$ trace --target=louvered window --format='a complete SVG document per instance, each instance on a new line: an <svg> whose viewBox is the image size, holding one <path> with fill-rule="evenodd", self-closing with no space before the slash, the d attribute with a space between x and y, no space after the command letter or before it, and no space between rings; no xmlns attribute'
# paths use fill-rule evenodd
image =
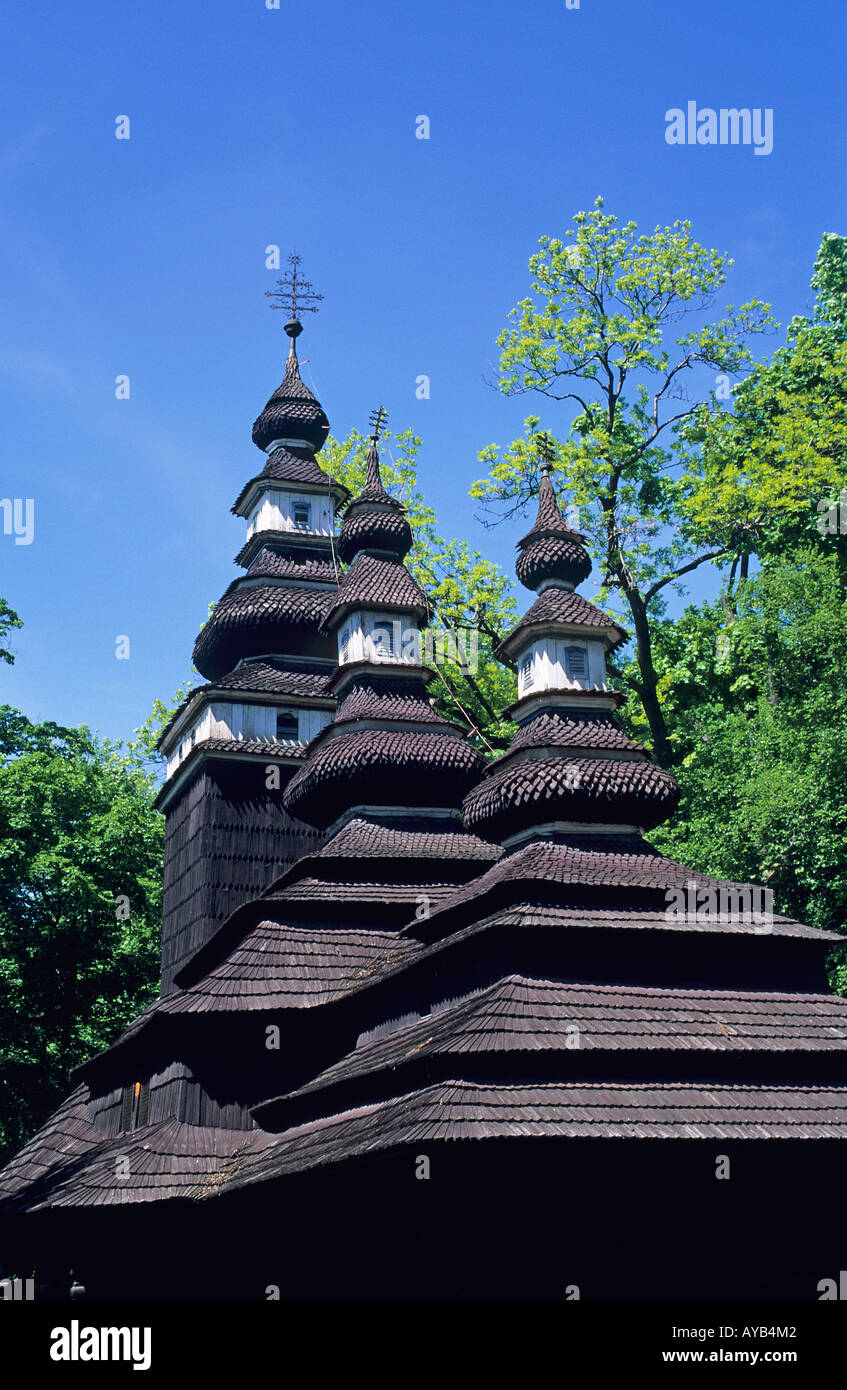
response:
<svg viewBox="0 0 847 1390"><path fill-rule="evenodd" d="M121 1123L122 1132L130 1131L147 1125L149 1116L150 1082L133 1082L123 1088Z"/></svg>
<svg viewBox="0 0 847 1390"><path fill-rule="evenodd" d="M523 686L529 689L533 684L533 668L532 657L528 655L521 660L520 669L520 679Z"/></svg>
<svg viewBox="0 0 847 1390"><path fill-rule="evenodd" d="M350 634L349 629L344 629L341 635L340 652L340 662L343 663L347 662L349 658Z"/></svg>
<svg viewBox="0 0 847 1390"><path fill-rule="evenodd" d="M575 678L584 678L587 674L587 653L585 649L580 647L567 647L565 654L567 674Z"/></svg>
<svg viewBox="0 0 847 1390"><path fill-rule="evenodd" d="M374 650L377 657L391 657L394 653L394 636L393 625L385 624L375 628L372 639Z"/></svg>
<svg viewBox="0 0 847 1390"><path fill-rule="evenodd" d="M310 530L310 504L303 502L295 502L293 506L293 519L295 529L306 530Z"/></svg>

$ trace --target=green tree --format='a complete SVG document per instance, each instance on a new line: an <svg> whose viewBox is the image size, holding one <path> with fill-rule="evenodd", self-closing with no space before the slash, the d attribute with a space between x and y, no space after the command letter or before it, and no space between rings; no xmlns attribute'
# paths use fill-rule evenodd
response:
<svg viewBox="0 0 847 1390"><path fill-rule="evenodd" d="M797 316L789 323L785 342L770 359L756 365L733 391L731 411L702 405L686 424L683 436L692 447L683 477L685 526L693 539L726 544L732 552L730 591L735 577L746 578L751 556L779 555L791 547L844 533L840 512L847 460L847 240L829 233L821 240L811 284L816 296L812 317Z"/></svg>
<svg viewBox="0 0 847 1390"><path fill-rule="evenodd" d="M427 593L436 610L435 627L456 634L456 645L436 639L433 667L437 675L430 688L439 709L450 719L467 730L469 739L489 755L506 747L514 730L501 713L517 696L515 674L494 659L493 649L517 620L518 613L511 581L498 567L463 540L446 540L439 535L434 510L425 503L417 484L417 460L422 441L409 430L393 436L387 431L380 443L380 466L385 487L405 504L414 535L414 546L407 562L411 572ZM355 495L364 485L368 439L354 429L342 441L329 438L320 455L321 466Z"/></svg>
<svg viewBox="0 0 847 1390"><path fill-rule="evenodd" d="M4 598L0 595L0 659L8 664L14 664L15 658L14 654L3 645L11 629L19 629L24 625L21 619Z"/></svg>
<svg viewBox="0 0 847 1390"><path fill-rule="evenodd" d="M847 810L843 790L847 776L847 596L839 557L813 546L768 562L759 574L738 585L734 606L722 601L689 608L679 620L656 626L654 648L663 705L677 756L676 773L684 793L678 815L650 836L658 848L701 871L765 884L773 890L776 909L816 926L847 933ZM847 992L847 947L832 952L833 986ZM630 717L630 729L638 735L638 720Z"/></svg>
<svg viewBox="0 0 847 1390"><path fill-rule="evenodd" d="M557 443L559 479L570 501L580 508L580 523L602 575L600 602L610 596L630 608L638 667L630 667L627 680L644 707L657 759L668 764L673 755L658 694L652 648L651 619L662 614L664 596L695 568L730 553L738 538L723 535L715 545L687 524L687 494L699 484L690 466L691 435L682 429L694 416L703 428L698 402L687 399L685 381L702 380L704 369L730 377L746 369L752 358L745 339L774 326L766 305L754 299L682 334L677 326L689 315L705 317L722 289L730 262L723 254L700 246L690 235L690 223L680 221L640 237L633 221L621 227L598 198L592 211L578 213L565 241L544 237L529 263L534 297L519 302L500 338L499 388L508 395L531 392L570 407L569 433ZM523 509L538 486L535 440L538 417L527 419L525 435L502 451L493 444L480 453L490 472L471 489L489 515L501 519Z"/></svg>
<svg viewBox="0 0 847 1390"><path fill-rule="evenodd" d="M12 1149L29 1136L67 1090L71 1068L109 1043L155 995L158 983L163 819L152 807L155 785L136 757L82 728L67 729L50 722L35 724L17 709L0 706L0 1149Z"/></svg>

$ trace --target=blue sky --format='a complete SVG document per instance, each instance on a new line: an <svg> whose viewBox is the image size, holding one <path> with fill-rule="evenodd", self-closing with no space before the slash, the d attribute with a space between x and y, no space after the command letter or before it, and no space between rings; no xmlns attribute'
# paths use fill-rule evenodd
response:
<svg viewBox="0 0 847 1390"><path fill-rule="evenodd" d="M35 717L89 725L123 738L189 674L192 643L209 605L233 578L244 526L228 510L260 458L250 439L251 423L280 378L285 346L280 315L267 312L265 246L296 247L325 303L307 322L301 355L337 436L365 423L373 406L384 401L395 429L413 425L423 439L421 482L446 534L462 534L510 569L520 524L485 532L466 490L479 473L478 448L519 434L531 402L501 398L488 384L507 310L528 291L527 261L541 235L563 235L573 213L603 193L607 209L648 229L687 216L699 241L733 255L729 297L769 299L782 323L809 306L808 281L822 232L845 232L845 16L836 6L746 0L682 6L670 0L582 0L577 11L556 0L344 4L320 0L268 10L263 0L41 6L6 0L0 23L5 78L0 89L1 497L35 498L35 541L27 547L0 533L0 590L24 618L14 668L0 667L0 698ZM758 158L750 147L674 147L665 143L665 111L688 102L773 109L774 152ZM115 117L130 116L131 139L115 140ZM115 400L115 377L130 376L131 399ZM431 399L416 400L415 378L431 376ZM131 637L130 660L115 659L117 635ZM431 139L414 138L419 114L431 118Z"/></svg>

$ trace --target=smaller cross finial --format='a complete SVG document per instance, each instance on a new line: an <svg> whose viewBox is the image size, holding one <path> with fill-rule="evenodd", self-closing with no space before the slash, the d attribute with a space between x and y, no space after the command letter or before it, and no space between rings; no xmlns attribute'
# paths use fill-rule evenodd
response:
<svg viewBox="0 0 847 1390"><path fill-rule="evenodd" d="M553 470L553 448L548 435L545 431L537 437L536 444L539 463L539 471L542 476L551 477Z"/></svg>
<svg viewBox="0 0 847 1390"><path fill-rule="evenodd" d="M371 412L370 421L371 433L370 437L375 444L378 440L387 423L387 413L384 407L380 407Z"/></svg>
<svg viewBox="0 0 847 1390"><path fill-rule="evenodd" d="M298 276L298 268L301 263L301 257L294 252L287 258L292 268L287 276L278 280L278 290L265 290L265 295L280 302L271 304L271 309L285 309L288 313L291 322L297 322L299 314L304 311L318 312L317 301L323 300L324 296L314 291L311 282Z"/></svg>

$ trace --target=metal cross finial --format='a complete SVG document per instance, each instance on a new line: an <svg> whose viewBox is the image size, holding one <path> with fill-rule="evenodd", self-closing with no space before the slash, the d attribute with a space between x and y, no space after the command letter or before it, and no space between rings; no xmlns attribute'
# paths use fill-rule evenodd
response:
<svg viewBox="0 0 847 1390"><path fill-rule="evenodd" d="M553 458L553 449L548 434L545 432L537 436L536 444L539 463L539 470L542 476L551 477L553 470L552 462Z"/></svg>
<svg viewBox="0 0 847 1390"><path fill-rule="evenodd" d="M372 412L370 418L371 438L376 443L379 439L381 434L387 423L387 413L384 407L381 406Z"/></svg>
<svg viewBox="0 0 847 1390"><path fill-rule="evenodd" d="M309 301L321 301L325 296L314 291L310 282L298 276L298 268L301 263L301 257L294 252L287 258L293 270L286 277L278 280L279 289L272 291L265 291L266 296L281 301L271 305L271 309L286 309L291 320L297 320L299 313L304 311L317 312L317 303Z"/></svg>

